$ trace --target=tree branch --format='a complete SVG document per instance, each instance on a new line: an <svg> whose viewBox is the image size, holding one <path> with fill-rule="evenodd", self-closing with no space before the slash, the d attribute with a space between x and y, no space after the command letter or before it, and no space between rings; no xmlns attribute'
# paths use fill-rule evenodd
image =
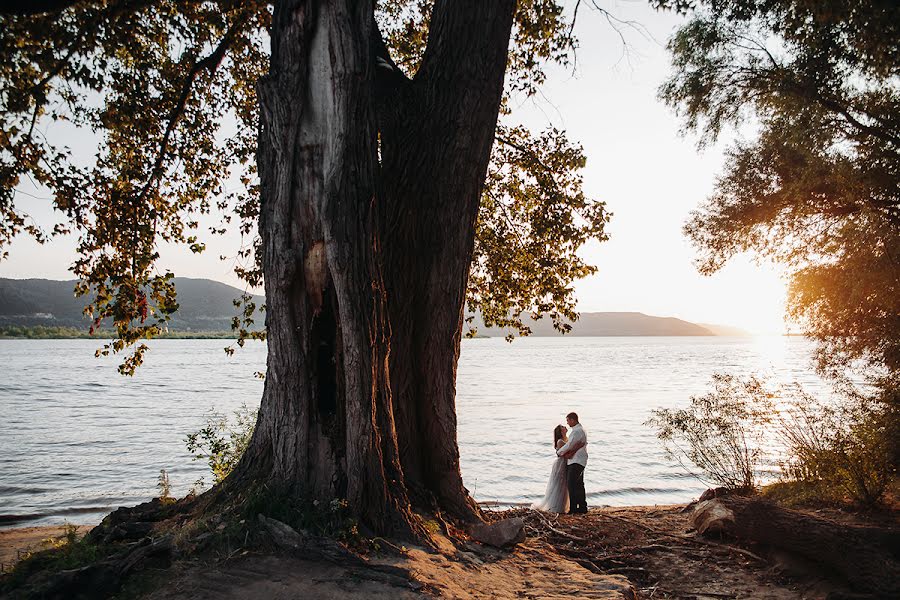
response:
<svg viewBox="0 0 900 600"><path fill-rule="evenodd" d="M89 23L79 29L78 34L70 43L64 57L57 62L56 66L52 69L37 83L29 90L29 94L34 96L36 91L43 89L54 77L58 76L67 65L74 54L81 46L82 41L88 36L95 31L98 25L106 18L112 19L129 11L125 9L139 10L144 7L148 3L139 3L132 7L122 6L127 3L115 5L108 13L102 11Z"/></svg>
<svg viewBox="0 0 900 600"><path fill-rule="evenodd" d="M894 145L895 147L900 146L900 138L896 135L879 127L871 126L861 122L844 106L834 99L825 97L817 93L814 99L824 107L834 111L841 115L852 125L861 131Z"/></svg>
<svg viewBox="0 0 900 600"><path fill-rule="evenodd" d="M241 14L229 28L213 52L201 60L194 64L183 85L178 100L169 115L167 124L150 176L144 185L138 198L139 203L143 201L150 189L158 180L162 173L162 167L171 137L183 113L195 82L200 73L204 71L214 73L224 58L227 51L245 22L245 16Z"/></svg>
<svg viewBox="0 0 900 600"><path fill-rule="evenodd" d="M560 186L556 178L556 173L550 166L546 164L538 154L530 149L503 136L495 136L495 141L513 148L531 157L535 162L539 166L547 173L551 181L558 191L560 190Z"/></svg>
<svg viewBox="0 0 900 600"><path fill-rule="evenodd" d="M501 136L494 137L497 142L504 144L532 157L536 162L539 165L547 172L552 175L556 174L548 165L545 164L537 154L526 147L513 141L508 138Z"/></svg>

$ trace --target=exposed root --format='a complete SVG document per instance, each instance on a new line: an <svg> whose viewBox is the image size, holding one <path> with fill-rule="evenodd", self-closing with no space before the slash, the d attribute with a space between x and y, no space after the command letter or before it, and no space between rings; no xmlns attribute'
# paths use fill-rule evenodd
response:
<svg viewBox="0 0 900 600"><path fill-rule="evenodd" d="M323 531L334 524L329 522L315 523L315 515L298 515L321 527L317 531L298 529L258 512L263 505L256 496L228 495L215 491L199 498L189 497L176 502L157 499L132 507L118 509L109 515L78 543L85 549L83 563L60 571L51 560L23 561L17 581L5 580L3 592L11 591L11 597L74 598L86 590L92 590L86 597L108 597L117 593L135 574L149 569L168 568L174 561L195 558L210 559L223 564L236 557L250 553L286 553L306 560L327 562L362 571L373 569L383 573L375 577L409 577L399 571L371 565L366 556L375 546L372 541L346 532L335 531L328 535ZM398 545L379 538L378 548L403 553ZM339 537L346 534L347 538L342 541Z"/></svg>

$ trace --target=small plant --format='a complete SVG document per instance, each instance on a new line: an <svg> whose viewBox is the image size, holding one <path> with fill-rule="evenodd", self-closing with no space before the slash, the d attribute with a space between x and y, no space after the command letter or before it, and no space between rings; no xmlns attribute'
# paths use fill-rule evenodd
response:
<svg viewBox="0 0 900 600"><path fill-rule="evenodd" d="M423 526L430 534L435 535L440 534L441 530L440 524L434 519L427 519L423 521Z"/></svg>
<svg viewBox="0 0 900 600"><path fill-rule="evenodd" d="M164 502L168 501L172 501L170 480L166 470L162 469L158 478L157 488L159 489L159 499Z"/></svg>
<svg viewBox="0 0 900 600"><path fill-rule="evenodd" d="M685 459L700 469L703 475L697 475L701 480L731 489L750 491L755 489L758 481L757 475L774 410L773 394L761 379L754 376L743 379L727 374L714 374L713 379L713 391L704 395L691 397L690 405L683 409L659 409L652 412L652 416L645 424L654 427L668 455L692 473L685 463Z"/></svg>
<svg viewBox="0 0 900 600"><path fill-rule="evenodd" d="M78 539L77 533L79 526L74 525L70 523L66 522L64 526L64 537L67 543L71 544L75 543Z"/></svg>
<svg viewBox="0 0 900 600"><path fill-rule="evenodd" d="M323 522L319 527L325 532L331 533L340 540L350 543L358 542L360 538L357 520L351 516L348 502L344 499L333 499L329 504L329 511L324 514Z"/></svg>
<svg viewBox="0 0 900 600"><path fill-rule="evenodd" d="M195 496L199 495L206 486L205 480L202 475L201 477L197 479L189 490L188 496Z"/></svg>
<svg viewBox="0 0 900 600"><path fill-rule="evenodd" d="M205 426L198 431L187 435L185 442L188 450L196 460L206 460L213 475L213 484L221 482L234 468L246 449L252 436L258 415L258 410L250 410L245 403L234 413L235 419L233 425L226 416L211 409L208 414Z"/></svg>
<svg viewBox="0 0 900 600"><path fill-rule="evenodd" d="M80 527L67 522L63 526L63 535L58 537L49 537L42 541L44 545L50 548L59 548L76 543L78 540L77 532ZM24 559L29 555L25 555Z"/></svg>

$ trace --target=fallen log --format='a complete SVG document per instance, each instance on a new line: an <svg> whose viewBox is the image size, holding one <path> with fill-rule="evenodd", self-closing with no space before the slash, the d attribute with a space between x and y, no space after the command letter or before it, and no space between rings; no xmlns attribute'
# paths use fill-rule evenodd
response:
<svg viewBox="0 0 900 600"><path fill-rule="evenodd" d="M900 562L897 557L900 544L900 531L880 528L848 525L779 506L759 499L734 496L727 496L700 502L695 508L690 520L699 533L717 533L793 553L821 566L825 576L837 575L856 591L871 594L879 598L900 598Z"/></svg>

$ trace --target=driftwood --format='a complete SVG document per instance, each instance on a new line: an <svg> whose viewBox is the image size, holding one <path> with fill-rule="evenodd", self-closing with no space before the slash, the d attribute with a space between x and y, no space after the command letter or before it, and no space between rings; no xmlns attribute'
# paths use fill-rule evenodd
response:
<svg viewBox="0 0 900 600"><path fill-rule="evenodd" d="M821 566L825 574L836 574L856 591L872 594L879 598L900 598L900 562L898 558L900 546L900 531L880 528L848 525L782 507L758 499L730 496L708 501L722 504L734 517L723 519L717 529L726 535L796 554ZM695 508L702 511L704 502Z"/></svg>

